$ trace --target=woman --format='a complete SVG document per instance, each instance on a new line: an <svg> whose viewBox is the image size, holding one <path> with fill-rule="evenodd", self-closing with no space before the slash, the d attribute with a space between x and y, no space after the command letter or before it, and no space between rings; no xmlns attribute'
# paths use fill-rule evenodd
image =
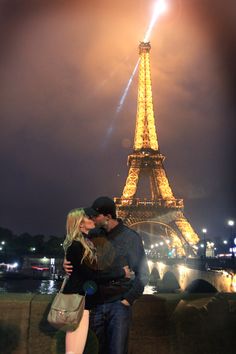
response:
<svg viewBox="0 0 236 354"><path fill-rule="evenodd" d="M93 270L97 260L96 250L92 242L87 238L89 231L95 227L94 223L90 218L86 216L84 209L75 209L70 211L67 217L66 229L67 233L63 245L67 260L69 260L73 266L73 270L67 282L63 292L66 293L74 293L85 294L87 288L91 294L91 289L96 292L96 283L100 283L113 280L124 277L130 278L130 273L128 267L124 265L124 268L113 268L105 272ZM66 333L66 354L82 354L85 346L88 331L89 321L89 310L91 307L91 296L86 296L85 308L81 322L75 331Z"/></svg>

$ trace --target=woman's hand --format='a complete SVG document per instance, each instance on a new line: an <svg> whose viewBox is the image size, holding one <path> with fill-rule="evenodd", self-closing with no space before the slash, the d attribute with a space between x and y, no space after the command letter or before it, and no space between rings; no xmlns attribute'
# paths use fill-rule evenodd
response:
<svg viewBox="0 0 236 354"><path fill-rule="evenodd" d="M122 304L126 306L130 306L129 302L125 299L124 298L121 302Z"/></svg>
<svg viewBox="0 0 236 354"><path fill-rule="evenodd" d="M67 261L66 257L65 259L64 257L63 267L65 272L69 275L71 274L73 270L73 266L72 266L70 261Z"/></svg>
<svg viewBox="0 0 236 354"><path fill-rule="evenodd" d="M127 265L123 267L123 268L125 272L125 278L126 278L130 279L134 274L134 272L130 270L129 266Z"/></svg>

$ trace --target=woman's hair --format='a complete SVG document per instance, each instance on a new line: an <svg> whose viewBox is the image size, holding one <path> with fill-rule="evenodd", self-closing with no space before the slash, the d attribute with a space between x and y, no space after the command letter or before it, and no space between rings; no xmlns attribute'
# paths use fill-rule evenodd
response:
<svg viewBox="0 0 236 354"><path fill-rule="evenodd" d="M85 258L88 258L89 262L91 262L92 263L95 257L92 249L89 244L90 243L87 243L83 234L80 229L80 225L86 215L83 209L79 208L81 209L74 209L69 212L67 216L66 229L66 237L63 243L63 247L66 254L68 248L72 243L75 240L80 242L84 248L84 253L81 262L82 263Z"/></svg>

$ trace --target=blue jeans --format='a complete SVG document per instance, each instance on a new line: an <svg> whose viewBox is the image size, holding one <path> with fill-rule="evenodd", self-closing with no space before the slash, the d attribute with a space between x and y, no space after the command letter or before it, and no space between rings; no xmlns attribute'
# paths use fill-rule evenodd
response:
<svg viewBox="0 0 236 354"><path fill-rule="evenodd" d="M96 335L98 339L99 343L99 354L128 354L128 338L129 330L131 319L131 306L127 306L121 303L121 300L110 303L107 303L98 305L90 311L90 328Z"/></svg>

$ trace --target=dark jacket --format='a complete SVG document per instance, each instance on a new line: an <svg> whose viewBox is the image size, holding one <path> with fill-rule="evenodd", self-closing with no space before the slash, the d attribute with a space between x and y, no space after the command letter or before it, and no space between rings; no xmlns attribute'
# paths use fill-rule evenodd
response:
<svg viewBox="0 0 236 354"><path fill-rule="evenodd" d="M99 293L101 298L97 300L100 303L112 302L117 300L126 299L130 304L142 294L145 286L148 282L149 278L149 271L146 257L141 238L138 233L126 226L119 220L118 225L109 232L98 235L90 236L98 252L98 269L106 269L118 267L126 263L134 273L133 279L122 278L115 281L108 281L105 283L99 285Z"/></svg>
<svg viewBox="0 0 236 354"><path fill-rule="evenodd" d="M73 270L64 288L63 293L78 293L84 296L86 289L90 294L94 292L94 294L86 296L86 304L85 308L89 309L94 305L92 304L99 302L100 297L99 290L99 284L110 281L114 281L125 276L125 272L121 262L117 267L109 268L103 271L98 269L97 264L91 265L88 261L86 262L85 260L81 263L82 258L84 253L84 249L82 245L79 241L74 241L68 249L66 254L67 260L71 262L73 266Z"/></svg>

